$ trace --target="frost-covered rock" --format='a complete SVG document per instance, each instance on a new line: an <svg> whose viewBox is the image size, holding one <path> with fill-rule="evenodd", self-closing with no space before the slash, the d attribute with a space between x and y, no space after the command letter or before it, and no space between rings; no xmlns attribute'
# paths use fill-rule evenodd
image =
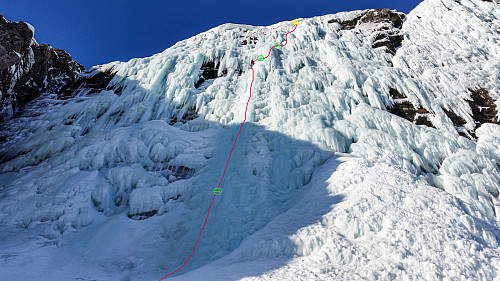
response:
<svg viewBox="0 0 500 281"><path fill-rule="evenodd" d="M497 3L478 0L426 0L408 15L385 9L347 12L305 19L289 37L286 46L273 49L268 59L254 64L255 78L245 124L234 149L221 186L223 194L216 197L195 254L174 280L331 280L454 279L493 280L500 269L500 201L500 131L498 123L500 56L500 11ZM47 95L29 104L24 114L4 124L5 143L0 144L0 233L5 233L1 247L2 276L16 280L42 277L49 280L86 279L157 280L185 263L196 241L235 138L244 119L252 74L249 62L264 53L294 27L290 21L266 27L226 24L180 42L155 56L97 66L61 89L65 96ZM24 260L37 260L43 269L24 270Z"/></svg>

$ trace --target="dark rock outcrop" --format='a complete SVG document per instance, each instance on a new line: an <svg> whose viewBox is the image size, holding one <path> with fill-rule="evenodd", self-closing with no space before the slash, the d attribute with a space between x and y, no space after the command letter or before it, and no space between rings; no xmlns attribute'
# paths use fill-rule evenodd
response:
<svg viewBox="0 0 500 281"><path fill-rule="evenodd" d="M377 24L371 35L373 43L371 47L376 48L385 47L385 51L388 53L395 54L397 48L400 47L404 37L400 29L402 28L403 22L406 17L406 14L389 9L372 9L370 10L365 10L357 16L348 20L333 19L328 21L328 23L338 23L341 30L345 30L358 28L363 24Z"/></svg>
<svg viewBox="0 0 500 281"><path fill-rule="evenodd" d="M343 21L339 19L332 19L327 22L329 23L337 23L339 24L341 29L344 30L354 29L359 21L361 17L362 16L358 16L354 18L349 20L345 20Z"/></svg>
<svg viewBox="0 0 500 281"><path fill-rule="evenodd" d="M15 22L9 21L0 15L0 122L4 120L9 119L27 103L37 97L44 92L56 92L64 85L73 81L79 73L85 70L83 66L72 60L71 56L65 51L60 49L55 49L48 45L44 44L38 44L34 38L34 29L28 24L24 22Z"/></svg>
<svg viewBox="0 0 500 281"><path fill-rule="evenodd" d="M211 79L215 79L219 77L218 73L219 71L220 66L220 62L208 61L207 61L202 64L200 71L201 72L198 80L195 84L195 88L199 88L204 81Z"/></svg>
<svg viewBox="0 0 500 281"><path fill-rule="evenodd" d="M404 37L399 31L395 31L388 30L388 31L379 33L375 36L374 41L372 45L373 48L386 47L386 52L390 53L394 55L396 53L396 49L401 46Z"/></svg>
<svg viewBox="0 0 500 281"><path fill-rule="evenodd" d="M471 93L471 100L469 100L469 105L472 111L472 116L476 123L477 124L489 123L493 123L500 124L500 120L496 117L498 112L495 104L493 99L489 95L488 91L482 87L478 89L468 89Z"/></svg>
<svg viewBox="0 0 500 281"><path fill-rule="evenodd" d="M180 122L183 124L184 124L188 121L193 120L199 117L199 115L196 109L197 108L188 108L184 110L181 108L179 111L185 112L182 114L174 114L169 121L170 126L171 125L174 125L175 123Z"/></svg>
<svg viewBox="0 0 500 281"><path fill-rule="evenodd" d="M452 111L443 108L444 113L446 114L456 128L458 133L463 136L472 139L476 139L475 129L476 128L485 123L491 123L500 124L500 121L497 117L498 112L494 101L490 96L487 90L483 88L479 88L475 89L468 89L471 94L470 99L468 102L472 112L472 117L475 122L475 127L473 130L466 130L464 126L467 121ZM429 119L431 113L423 108L416 108L408 101L406 96L393 88L389 88L389 93L393 100L393 104L389 106L387 110L391 113L406 119L418 125L425 125L430 127L434 127Z"/></svg>
<svg viewBox="0 0 500 281"><path fill-rule="evenodd" d="M149 211L135 214L128 214L128 217L133 220L143 220L151 217L157 214L159 212L156 210L151 210L153 211Z"/></svg>
<svg viewBox="0 0 500 281"><path fill-rule="evenodd" d="M428 118L430 113L426 109L422 108L415 108L412 103L408 101L407 97L402 94L397 90L393 88L389 88L389 93L395 102L392 105L388 110L389 112L398 116L406 119L418 125L425 125L430 127L434 127Z"/></svg>
<svg viewBox="0 0 500 281"><path fill-rule="evenodd" d="M333 19L328 21L328 23L339 23L342 29L352 29L356 27L360 23L381 23L386 22L397 28L402 28L403 21L406 17L404 13L398 12L394 10L388 9L369 9L371 10L366 10L356 17L352 19L343 21L339 19Z"/></svg>
<svg viewBox="0 0 500 281"><path fill-rule="evenodd" d="M241 41L241 45L254 44L256 44L257 40L258 41L257 37L253 37L251 36L247 38L249 39L247 40L248 39L244 39Z"/></svg>
<svg viewBox="0 0 500 281"><path fill-rule="evenodd" d="M479 127L485 123L491 123L500 124L500 120L498 120L497 115L497 109L493 99L489 95L488 91L483 88L472 89L468 88L471 94L470 99L468 103L471 109L473 119L475 123L473 129L469 130L465 129L464 125L466 124L466 121L461 117L449 110L443 109L446 114L450 119L456 128L458 133L463 136L472 139L476 139L475 129Z"/></svg>
<svg viewBox="0 0 500 281"><path fill-rule="evenodd" d="M406 17L404 13L398 12L394 10L388 9L373 9L367 11L359 20L360 22L365 23L379 23L388 22L393 26L397 28L401 28L403 24L403 21Z"/></svg>
<svg viewBox="0 0 500 281"><path fill-rule="evenodd" d="M97 93L104 90L111 90L117 95L121 94L123 88L120 86L117 87L109 85L111 81L115 76L116 74L112 69L108 69L110 70L102 71L90 70L86 72L86 75L82 75L62 86L57 92L60 99L64 99L72 97L79 89L87 89L89 90L88 94Z"/></svg>

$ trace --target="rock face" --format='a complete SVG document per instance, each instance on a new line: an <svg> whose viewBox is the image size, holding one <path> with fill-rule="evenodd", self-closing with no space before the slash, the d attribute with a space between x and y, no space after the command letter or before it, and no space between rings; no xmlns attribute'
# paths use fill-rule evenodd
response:
<svg viewBox="0 0 500 281"><path fill-rule="evenodd" d="M400 30L406 17L404 13L389 9L372 9L368 10L362 11L357 15L351 18L335 18L328 21L330 23L338 23L342 30L354 29L358 28L367 29L365 26L367 25L371 27L372 47L375 48L385 47L386 53L395 54L396 48L400 47L404 37Z"/></svg>
<svg viewBox="0 0 500 281"><path fill-rule="evenodd" d="M24 22L14 22L7 20L0 14L0 122L9 119L27 103L37 97L43 92L55 92L64 85L71 82L76 78L77 74L85 70L83 66L77 62L73 61L71 57L66 51L59 49L55 49L48 45L37 43L34 37L34 28L30 25Z"/></svg>
<svg viewBox="0 0 500 281"><path fill-rule="evenodd" d="M410 121L418 125L425 125L430 127L434 127L428 118L429 113L426 109L422 108L415 108L411 102L409 102L407 97L403 95L396 89L390 87L389 93L393 98L394 102L392 106L388 108L388 111L393 114L397 115Z"/></svg>

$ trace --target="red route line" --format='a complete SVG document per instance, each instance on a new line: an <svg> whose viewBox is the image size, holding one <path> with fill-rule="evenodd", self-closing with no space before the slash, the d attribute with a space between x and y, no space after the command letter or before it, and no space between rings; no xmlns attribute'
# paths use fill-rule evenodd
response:
<svg viewBox="0 0 500 281"><path fill-rule="evenodd" d="M250 87L250 95L247 101L245 111L244 120L241 125L238 133L235 139L231 150L225 166L222 176L216 189L220 189L221 182L224 177L228 164L235 146L237 140L242 130L242 128L246 121L247 115L248 106L251 98L251 93L252 87L254 80L254 73L253 64L259 60L255 60L251 62L252 75L252 79ZM210 212L212 206L216 197L215 193L210 205L204 223L202 227L198 238L195 244L193 251L184 263L184 264L174 271L160 279L159 281L161 281L167 277L172 275L184 267L193 255L199 242L204 228L207 222ZM287 35L295 31L298 25L295 25L294 29L285 35L285 44L278 46L285 46L287 43ZM270 56L272 49L276 46L272 46L270 50L268 55L264 59L268 58Z"/></svg>

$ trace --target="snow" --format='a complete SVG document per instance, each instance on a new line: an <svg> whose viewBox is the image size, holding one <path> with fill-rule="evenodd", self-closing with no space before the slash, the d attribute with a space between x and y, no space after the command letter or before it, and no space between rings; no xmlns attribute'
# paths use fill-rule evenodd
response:
<svg viewBox="0 0 500 281"><path fill-rule="evenodd" d="M34 38L35 32L35 28L30 24L25 22L25 23L27 26L31 31L33 35Z"/></svg>
<svg viewBox="0 0 500 281"><path fill-rule="evenodd" d="M297 30L288 36L288 45L273 49L269 58L254 65L255 78L245 126L238 139L221 186L223 194L217 196L194 256L171 280L417 280L454 279L495 280L500 267L499 238L500 148L500 125L484 124L475 130L477 141L462 138L442 108L453 111L467 121L466 128L476 127L468 103L470 87L484 87L500 106L499 75L499 12L494 3L475 1L426 0L408 15L402 29L405 39L395 56L371 47L374 25L362 24L351 30L339 30L339 25L327 20L356 18L360 11L303 19ZM5 125L6 141L0 145L0 273L9 280L157 280L181 266L192 251L239 127L243 120L252 73L248 62L285 39L284 34L293 28L291 21L266 27L226 24L180 42L158 55L97 66L83 78L104 70L115 74L107 90L92 94L82 88L70 100L58 100L48 94L31 103L25 114ZM391 87L408 96L408 101L431 112L434 128L417 125L385 111L394 101L388 93ZM196 89L203 62L220 62L217 78L206 80ZM251 44L241 45L242 40L255 37ZM118 96L110 88L123 88ZM26 271L27 260L35 264Z"/></svg>

